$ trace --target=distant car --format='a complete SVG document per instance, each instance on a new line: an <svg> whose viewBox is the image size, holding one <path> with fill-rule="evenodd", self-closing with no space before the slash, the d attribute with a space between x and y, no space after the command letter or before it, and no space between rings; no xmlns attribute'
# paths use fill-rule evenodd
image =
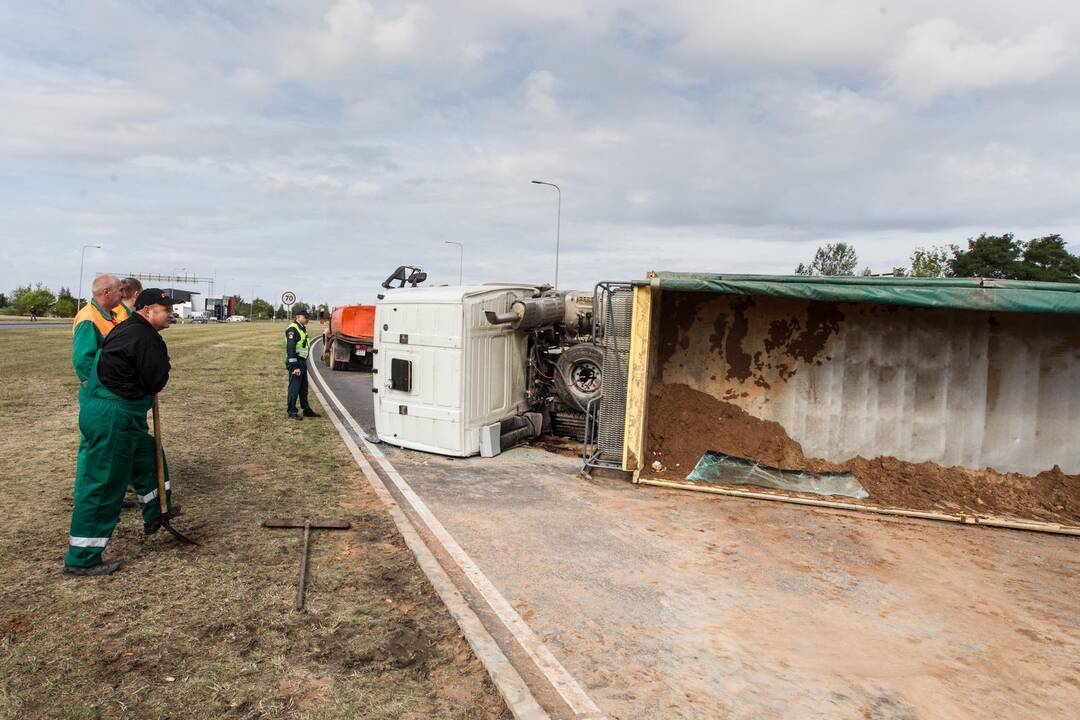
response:
<svg viewBox="0 0 1080 720"><path fill-rule="evenodd" d="M247 322L247 318L242 315L233 315L227 318L227 322Z"/></svg>
<svg viewBox="0 0 1080 720"><path fill-rule="evenodd" d="M192 316L191 323L196 324L207 324L209 321L206 316Z"/></svg>

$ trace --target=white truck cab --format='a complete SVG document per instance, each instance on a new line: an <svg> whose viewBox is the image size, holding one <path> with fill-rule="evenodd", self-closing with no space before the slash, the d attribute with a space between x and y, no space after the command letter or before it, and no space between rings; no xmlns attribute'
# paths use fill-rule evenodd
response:
<svg viewBox="0 0 1080 720"><path fill-rule="evenodd" d="M375 307L375 349L373 385L376 430L379 440L402 447L452 456L467 457L480 453L481 428L527 411L526 390L527 336L505 325L492 325L485 317L486 310L506 314L514 301L534 295L535 287L524 285L486 285L472 286L389 289Z"/></svg>

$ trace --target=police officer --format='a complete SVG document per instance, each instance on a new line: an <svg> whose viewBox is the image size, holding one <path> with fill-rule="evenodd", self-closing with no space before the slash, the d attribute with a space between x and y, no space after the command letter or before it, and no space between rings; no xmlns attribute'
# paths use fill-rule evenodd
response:
<svg viewBox="0 0 1080 720"><path fill-rule="evenodd" d="M288 418L298 420L302 419L296 408L297 398L304 417L318 417L317 413L311 409L308 399L307 359L309 354L310 338L307 333L308 311L304 309L296 313L294 322L290 324L286 330L286 368L289 373L289 380L287 404Z"/></svg>
<svg viewBox="0 0 1080 720"><path fill-rule="evenodd" d="M152 288L142 291L136 298L133 315L108 333L94 359L81 399L79 423L82 440L78 456L74 495L74 505L63 572L64 576L97 576L110 574L120 567L120 561L103 563L101 557L119 518L124 490L130 483L141 501L145 534L152 534L160 528L161 518L157 484L157 463L154 439L149 433L146 417L156 394L166 386L171 368L166 345L159 333L170 325L174 300L164 290ZM180 507L171 503L166 465L166 489L167 519L180 515Z"/></svg>

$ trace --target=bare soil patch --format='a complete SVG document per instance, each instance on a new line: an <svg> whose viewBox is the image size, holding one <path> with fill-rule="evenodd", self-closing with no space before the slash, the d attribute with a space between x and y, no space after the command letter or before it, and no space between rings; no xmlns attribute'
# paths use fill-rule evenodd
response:
<svg viewBox="0 0 1080 720"><path fill-rule="evenodd" d="M850 471L871 495L865 503L920 510L938 510L1013 517L1072 524L1080 523L1080 476L1064 474L1057 466L1033 476L959 467L943 467L932 462L912 463L892 457L855 457L839 464L805 456L801 445L790 437L779 423L758 419L739 407L683 385L656 384L650 395L648 459L645 472L651 475L682 479L691 471L704 452L712 450L787 469L826 472ZM659 459L665 470L656 473L649 465Z"/></svg>

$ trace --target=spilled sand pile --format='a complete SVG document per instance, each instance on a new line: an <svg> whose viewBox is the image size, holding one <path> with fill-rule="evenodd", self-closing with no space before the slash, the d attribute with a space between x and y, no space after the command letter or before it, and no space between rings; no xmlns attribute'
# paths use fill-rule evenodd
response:
<svg viewBox="0 0 1080 720"><path fill-rule="evenodd" d="M1080 476L1064 474L1057 466L1033 476L959 467L946 468L932 462L912 463L892 457L852 458L840 464L806 457L800 444L789 437L781 424L755 418L739 407L683 385L655 385L650 396L648 445L643 476L683 480L708 449L780 468L816 472L851 472L871 496L862 503L908 509L1003 516L1080 525ZM665 469L655 473L650 464L658 459ZM842 497L843 502L861 502Z"/></svg>

